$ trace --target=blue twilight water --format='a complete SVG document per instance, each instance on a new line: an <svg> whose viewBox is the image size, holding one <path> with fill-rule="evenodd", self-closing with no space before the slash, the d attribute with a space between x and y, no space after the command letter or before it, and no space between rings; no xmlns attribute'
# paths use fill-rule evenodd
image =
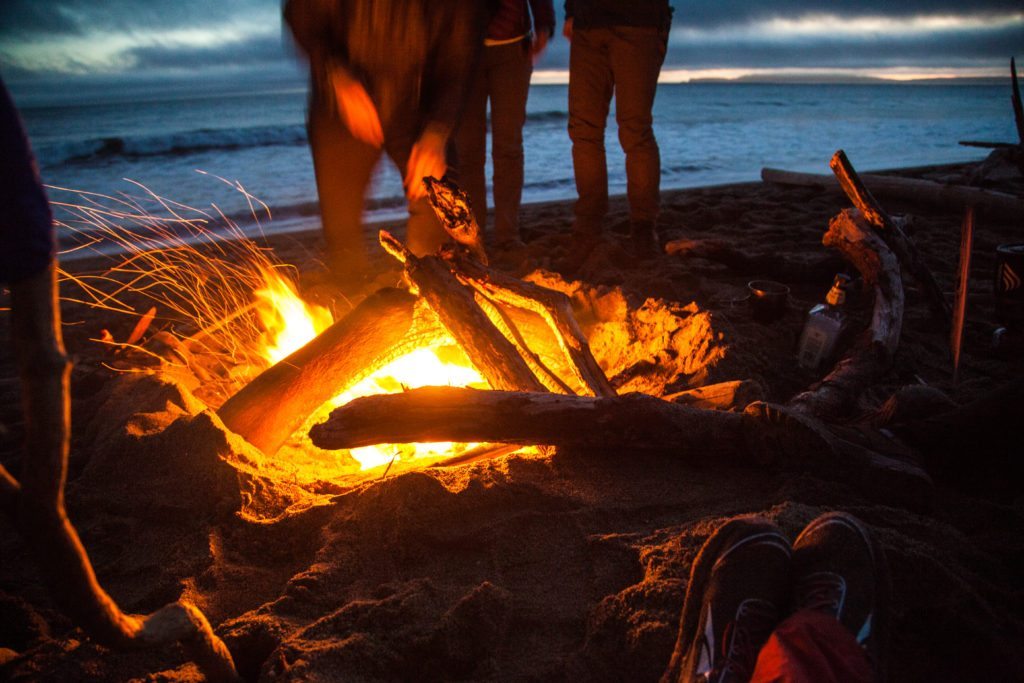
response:
<svg viewBox="0 0 1024 683"><path fill-rule="evenodd" d="M983 159L985 151L958 146L957 140L1011 140L1014 136L1008 86L689 84L660 86L655 107L655 127L661 150L664 189L756 180L763 166L824 173L832 152L843 147L859 170L867 170ZM310 214L316 197L312 166L305 136L305 91L301 88L268 88L266 92L209 94L201 97L109 94L86 104L22 105L22 113L34 144L44 179L50 185L111 195L123 192L141 196L142 190L122 179L131 179L176 202L209 210L212 204L231 216L249 212L246 196L211 176L239 182L247 191L269 205L278 219ZM524 202L574 197L570 142L567 136L567 87L537 85L531 89L525 132L526 178ZM393 214L402 207L400 176L385 159L378 173L369 209L378 216ZM611 193L625 192L624 159L617 142L614 121L610 119L607 140ZM70 199L63 192L51 191L51 199Z"/></svg>

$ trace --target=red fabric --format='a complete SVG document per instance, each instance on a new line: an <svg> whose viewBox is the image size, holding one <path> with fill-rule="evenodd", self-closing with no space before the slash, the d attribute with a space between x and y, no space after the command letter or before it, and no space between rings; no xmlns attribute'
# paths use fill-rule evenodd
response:
<svg viewBox="0 0 1024 683"><path fill-rule="evenodd" d="M760 652L751 679L752 683L869 683L875 681L875 676L865 653L852 634L834 618L818 612L804 610L793 615L778 625Z"/></svg>

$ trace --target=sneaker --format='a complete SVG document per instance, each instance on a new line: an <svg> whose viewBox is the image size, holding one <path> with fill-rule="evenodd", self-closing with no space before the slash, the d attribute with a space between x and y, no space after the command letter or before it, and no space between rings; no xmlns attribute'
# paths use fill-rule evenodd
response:
<svg viewBox="0 0 1024 683"><path fill-rule="evenodd" d="M681 619L678 640L669 667L661 681L726 683L747 681L752 674L759 652L780 619L789 592L790 544L775 525L764 519L750 517L730 520L711 536L701 549L693 565Z"/></svg>
<svg viewBox="0 0 1024 683"><path fill-rule="evenodd" d="M812 610L833 616L850 631L864 649L879 678L883 679L883 660L887 631L887 617L890 588L888 571L884 555L863 524L852 515L842 512L830 512L815 519L802 531L793 546L793 572L795 584L793 611Z"/></svg>

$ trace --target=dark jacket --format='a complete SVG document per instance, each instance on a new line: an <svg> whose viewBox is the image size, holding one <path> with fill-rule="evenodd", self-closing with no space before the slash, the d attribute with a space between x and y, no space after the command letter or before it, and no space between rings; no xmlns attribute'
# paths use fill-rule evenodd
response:
<svg viewBox="0 0 1024 683"><path fill-rule="evenodd" d="M667 0L565 0L565 19L573 19L573 27L581 29L617 26L650 27L666 30L670 27L673 9Z"/></svg>
<svg viewBox="0 0 1024 683"><path fill-rule="evenodd" d="M342 67L362 82L376 105L385 130L398 112L407 117L411 109L423 124L439 124L450 130L454 125L463 104L469 76L482 43L485 15L482 4L472 0L286 0L284 16L298 44L309 58L313 81L313 105L317 106L333 97L327 82L328 67L332 64Z"/></svg>
<svg viewBox="0 0 1024 683"><path fill-rule="evenodd" d="M532 27L535 33L545 31L553 36L555 25L555 18L552 0L507 0L499 0L495 11L488 25L486 37L493 40L509 40L527 34L531 29L531 13L532 15Z"/></svg>

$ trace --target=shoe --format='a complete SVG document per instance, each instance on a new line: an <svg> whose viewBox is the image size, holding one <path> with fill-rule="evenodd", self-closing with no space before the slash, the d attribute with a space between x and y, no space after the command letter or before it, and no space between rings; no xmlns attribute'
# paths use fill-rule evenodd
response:
<svg viewBox="0 0 1024 683"><path fill-rule="evenodd" d="M761 518L747 517L729 521L711 536L701 549L692 568L680 624L679 635L671 663L662 678L662 682L693 681L716 683L746 682L752 674L760 650L781 618L789 593L791 546L774 524Z"/></svg>
<svg viewBox="0 0 1024 683"><path fill-rule="evenodd" d="M812 610L834 617L850 631L864 649L879 679L883 680L884 653L887 634L889 597L891 592L889 575L884 555L863 524L852 515L842 512L830 512L815 519L802 531L793 546L793 566L794 586L793 611Z"/></svg>
<svg viewBox="0 0 1024 683"><path fill-rule="evenodd" d="M631 223L630 229L632 250L635 256L640 259L645 260L653 258L661 254L661 248L658 239L654 223L650 221L636 221Z"/></svg>

